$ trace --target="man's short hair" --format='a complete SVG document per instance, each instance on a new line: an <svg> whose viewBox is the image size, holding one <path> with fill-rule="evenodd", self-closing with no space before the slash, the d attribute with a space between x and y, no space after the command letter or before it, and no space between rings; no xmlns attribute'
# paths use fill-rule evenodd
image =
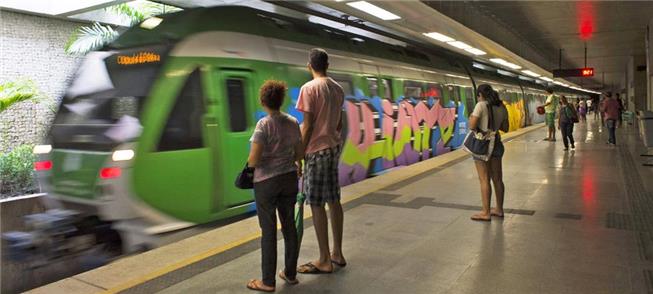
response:
<svg viewBox="0 0 653 294"><path fill-rule="evenodd" d="M554 92L553 89L554 88L548 87L544 90L550 94L552 94Z"/></svg>
<svg viewBox="0 0 653 294"><path fill-rule="evenodd" d="M328 55L326 51L320 48L314 48L310 50L309 55L309 63L312 69L318 72L325 73L327 69L329 64L328 61Z"/></svg>

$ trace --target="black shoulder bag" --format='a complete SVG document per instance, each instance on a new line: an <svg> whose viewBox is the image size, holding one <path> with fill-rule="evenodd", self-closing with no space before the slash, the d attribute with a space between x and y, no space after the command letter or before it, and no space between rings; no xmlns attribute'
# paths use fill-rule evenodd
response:
<svg viewBox="0 0 653 294"><path fill-rule="evenodd" d="M244 168L243 169L237 176L235 182L235 186L240 189L251 189L253 188L253 184L254 172L255 168L251 167L248 167L248 164L246 163Z"/></svg>

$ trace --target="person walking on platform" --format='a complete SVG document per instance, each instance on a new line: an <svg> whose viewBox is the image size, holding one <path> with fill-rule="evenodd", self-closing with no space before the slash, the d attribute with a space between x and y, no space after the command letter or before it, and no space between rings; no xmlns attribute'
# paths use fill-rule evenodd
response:
<svg viewBox="0 0 653 294"><path fill-rule="evenodd" d="M586 103L587 107L587 114L590 114L593 110L593 100L591 99L587 99Z"/></svg>
<svg viewBox="0 0 653 294"><path fill-rule="evenodd" d="M556 131L555 130L555 121L557 104L554 96L552 88L547 88L548 95L545 102L543 106L545 109L545 120L548 130L547 136L543 141L549 141L554 142L556 141L555 136Z"/></svg>
<svg viewBox="0 0 653 294"><path fill-rule="evenodd" d="M254 191L256 207L260 226L262 231L261 243L262 265L262 280L252 279L247 285L248 289L267 292L274 292L276 282L275 275L277 260L277 237L276 212L278 210L285 247L285 269L280 272L278 276L290 284L297 284L296 273L298 254L298 240L297 233L294 223L294 211L298 189L298 170L301 170L301 160L303 156L303 147L299 125L296 119L289 115L280 111L287 90L286 83L278 81L266 81L260 89L260 102L263 108L269 114L258 121L251 139L251 147L247 165L254 168Z"/></svg>
<svg viewBox="0 0 653 294"><path fill-rule="evenodd" d="M342 267L346 266L346 261L343 255L342 248L344 214L340 201L340 192L338 168L341 150L342 112L344 101L344 92L341 86L331 78L327 76L328 62L328 55L326 51L317 48L310 50L308 68L314 78L301 87L296 108L303 113L304 121L302 125L302 139L306 150L303 183L303 191L311 208L314 226L319 247L319 259L301 265L298 269L299 273L308 274L331 273L335 264ZM325 203L329 205L330 216L333 236L333 252L329 250L328 220L325 208Z"/></svg>
<svg viewBox="0 0 653 294"><path fill-rule="evenodd" d="M605 115L605 124L608 129L609 137L607 144L616 145L616 127L619 115L621 111L621 107L618 101L612 98L608 93L606 98L602 104L601 110Z"/></svg>
<svg viewBox="0 0 653 294"><path fill-rule="evenodd" d="M561 105L558 127L562 134L564 146L564 150L567 151L569 150L569 143L571 146L571 150L575 149L575 144L573 136L573 130L574 122L579 118L575 110L571 104L570 104L565 96L561 96L561 100L562 106Z"/></svg>
<svg viewBox="0 0 653 294"><path fill-rule="evenodd" d="M505 187L502 178L502 157L505 150L499 133L497 132L493 151L490 159L486 161L475 159L475 164L478 175L481 188L482 211L472 216L471 219L478 221L491 221L491 216L504 217L503 204ZM508 113L506 107L500 99L498 94L490 85L482 84L477 88L477 95L478 101L470 117L469 124L470 129L479 129L485 132L491 129L507 132L509 128ZM492 189L490 181L492 181L495 190L496 204L496 208L490 210Z"/></svg>

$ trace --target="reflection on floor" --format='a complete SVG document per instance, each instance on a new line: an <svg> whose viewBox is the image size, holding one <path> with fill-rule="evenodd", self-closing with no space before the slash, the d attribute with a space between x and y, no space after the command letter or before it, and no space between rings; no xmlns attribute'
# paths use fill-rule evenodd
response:
<svg viewBox="0 0 653 294"><path fill-rule="evenodd" d="M504 176L506 187L506 207L511 209L504 219L493 219L491 223L472 222L469 217L480 205L479 187L472 160L467 159L409 181L366 196L346 205L345 226L345 252L349 265L330 275L299 276L301 284L289 287L278 280L277 292L282 293L649 293L653 291L653 244L651 237L653 230L652 168L641 167L640 153L644 152L635 129L627 126L618 130L618 147L605 145L607 134L594 120L587 124L579 123L575 132L577 147L575 151L564 152L561 140L555 143L542 141L545 129L530 133L506 143L504 162ZM251 293L244 286L249 278L260 278L260 252L255 241L217 257L183 273L179 272L132 289L126 292L203 293ZM317 256L317 246L313 229L307 226L300 256L300 264ZM282 257L283 243L279 242L279 253ZM279 258L279 269L283 268L283 259Z"/></svg>

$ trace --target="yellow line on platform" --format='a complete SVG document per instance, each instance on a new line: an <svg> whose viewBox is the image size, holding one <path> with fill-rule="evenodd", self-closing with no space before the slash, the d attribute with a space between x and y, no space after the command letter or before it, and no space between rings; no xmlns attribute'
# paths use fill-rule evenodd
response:
<svg viewBox="0 0 653 294"><path fill-rule="evenodd" d="M257 233L225 245L211 249L199 254L190 257L178 262L169 265L134 279L128 281L118 286L108 289L101 293L117 293L134 287L164 275L207 258L234 248L261 237L261 233Z"/></svg>
<svg viewBox="0 0 653 294"><path fill-rule="evenodd" d="M175 263L168 265L146 274L128 281L115 287L110 288L102 292L107 294L112 293L118 293L155 279L164 275L175 271L184 267L234 248L261 237L261 232L249 236L225 245L213 248L204 252L187 258ZM347 200L343 199L343 204L351 201L371 193L381 190L398 182L400 182L415 175L410 174L400 177L396 177L389 181L384 181L378 185L349 194ZM517 137L540 128L544 125L539 124L537 125L528 127L503 135L504 139L509 139ZM457 150L458 154L449 159L428 167L428 170L436 168L447 163L468 155L461 150ZM305 211L304 220L311 217L310 209ZM439 157L433 157L431 159L417 163L414 165L425 164L430 160L436 159ZM418 171L414 174L419 174L425 171Z"/></svg>

